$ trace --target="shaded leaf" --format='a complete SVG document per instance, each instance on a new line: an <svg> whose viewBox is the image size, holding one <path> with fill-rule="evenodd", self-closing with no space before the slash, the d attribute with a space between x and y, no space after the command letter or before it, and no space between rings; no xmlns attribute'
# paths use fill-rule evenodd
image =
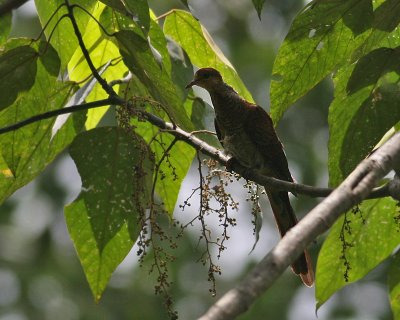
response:
<svg viewBox="0 0 400 320"><path fill-rule="evenodd" d="M312 88L337 67L350 60L352 54L367 37L366 33L359 34L372 23L372 7L370 1L358 0L326 0L324 1L316 1L298 15L293 22L289 32L280 48L273 67L273 79L271 83L271 115L275 124L279 121L285 111L295 102ZM363 18L359 19L361 13Z"/></svg>
<svg viewBox="0 0 400 320"><path fill-rule="evenodd" d="M387 131L400 120L400 88L398 83L399 75L391 73L385 76L377 82L361 89L351 94L347 94L347 82L349 78L353 73L354 65L344 68L337 73L334 79L335 87L335 97L329 109L329 115L328 119L330 132L328 161L329 173L329 182L331 186L337 186L356 166L362 159L366 157Z"/></svg>
<svg viewBox="0 0 400 320"><path fill-rule="evenodd" d="M398 47L394 49L382 47L372 51L358 60L354 69L350 77L346 88L349 94L353 93L364 87L375 83L384 75L389 72L394 71L400 74L400 48Z"/></svg>
<svg viewBox="0 0 400 320"><path fill-rule="evenodd" d="M256 9L259 19L261 20L261 12L265 2L265 0L252 0L254 8Z"/></svg>
<svg viewBox="0 0 400 320"><path fill-rule="evenodd" d="M388 273L388 279L389 293L391 308L393 313L394 319L400 319L400 255L398 251L395 256L391 260L391 264Z"/></svg>
<svg viewBox="0 0 400 320"><path fill-rule="evenodd" d="M0 194L0 203L14 192L36 177L69 144L82 127L83 123L82 113L78 113L68 119L67 123L52 138L52 128L56 118L39 121L12 132L0 135L0 143L1 163ZM52 47L48 46L46 51L37 62L36 76L33 86L27 91L20 93L15 103L0 112L0 128L41 113L62 108L73 92L73 85L69 83L62 83L58 81L56 76L48 72L48 65L59 65L59 58ZM39 50L39 45L33 43L35 51Z"/></svg>
<svg viewBox="0 0 400 320"><path fill-rule="evenodd" d="M12 14L10 13L3 15L0 20L0 45L7 41L8 36L11 29L12 18ZM0 0L0 4L2 4L6 2L6 0Z"/></svg>
<svg viewBox="0 0 400 320"><path fill-rule="evenodd" d="M400 22L400 8L399 4L397 0L386 0L375 10L374 14L375 18L374 17L373 27L382 31L391 32L395 30L398 26Z"/></svg>
<svg viewBox="0 0 400 320"><path fill-rule="evenodd" d="M343 216L335 223L330 232L321 249L318 259L316 273L316 289L317 309L334 293L346 285L362 278L370 271L389 256L398 245L400 241L400 234L396 223L394 217L397 211L396 202L388 198L381 199L367 200L360 205L360 212L355 214L351 213L347 213L347 217L350 222L351 233L344 231L345 240L351 247L348 246L344 251L345 259L343 258L341 234L344 218ZM345 260L349 263L350 268L347 272L348 280L346 283L345 277L346 271Z"/></svg>
<svg viewBox="0 0 400 320"><path fill-rule="evenodd" d="M205 67L213 67L219 71L223 77L225 82L232 86L242 97L249 101L253 101L252 97L231 64L214 42L205 28L188 12L180 10L175 10L166 17L164 25L164 33L172 38L185 50L193 64L200 68Z"/></svg>
<svg viewBox="0 0 400 320"><path fill-rule="evenodd" d="M400 30L399 26L400 8L397 0L388 0L384 1L380 0L373 2L378 5L378 6L374 12L374 18L371 30L367 32L367 36L358 49L354 53L352 56L352 62L367 54L372 50L376 48L383 47L393 48L399 46Z"/></svg>
<svg viewBox="0 0 400 320"><path fill-rule="evenodd" d="M98 301L105 288L112 273L130 251L139 234L138 218L149 205L149 199L153 166L149 158L148 148L141 138L116 127L101 127L81 134L77 136L70 148L70 154L75 162L82 180L82 191L76 200L65 208L67 226L91 289L96 301Z"/></svg>
<svg viewBox="0 0 400 320"><path fill-rule="evenodd" d="M178 94L180 95L181 101L185 100L189 92L185 87L192 80L193 76L193 67L186 53L176 42L169 38L168 39L167 45L168 51L168 55L170 56L172 69L171 72L171 76L172 80L175 85Z"/></svg>
<svg viewBox="0 0 400 320"><path fill-rule="evenodd" d="M4 52L0 57L0 111L12 104L15 100L19 92L26 91L30 89L33 85L36 77L37 66L36 64L39 56L38 52L26 44L25 46L20 46Z"/></svg>

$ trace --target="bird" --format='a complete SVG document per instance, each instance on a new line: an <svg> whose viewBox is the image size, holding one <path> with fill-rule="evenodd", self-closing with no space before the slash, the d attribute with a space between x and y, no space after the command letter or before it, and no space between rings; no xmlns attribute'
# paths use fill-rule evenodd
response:
<svg viewBox="0 0 400 320"><path fill-rule="evenodd" d="M230 157L227 166L235 161L239 162L242 166L255 170L261 174L290 182L294 181L290 172L283 146L278 137L271 118L267 112L258 105L247 101L240 96L233 88L223 81L221 74L214 68L200 68L195 74L193 80L185 87L188 89L194 86L198 86L208 91L215 111L214 123L217 136L226 154ZM284 191L277 191L264 186L267 195L280 233L281 237L298 222L290 202L288 192ZM306 249L291 265L292 271L299 276L306 286L311 287L314 282L314 274L311 259Z"/></svg>

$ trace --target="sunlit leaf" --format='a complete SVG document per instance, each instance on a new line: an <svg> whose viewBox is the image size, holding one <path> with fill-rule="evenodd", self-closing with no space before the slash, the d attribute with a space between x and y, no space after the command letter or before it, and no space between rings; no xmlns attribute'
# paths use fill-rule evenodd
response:
<svg viewBox="0 0 400 320"><path fill-rule="evenodd" d="M3 53L0 57L0 111L12 104L15 100L19 92L28 91L33 85L36 77L37 63L39 56L38 52L29 46L27 45L17 47Z"/></svg>
<svg viewBox="0 0 400 320"><path fill-rule="evenodd" d="M87 30L84 34L83 39L87 47L94 66L99 70L103 70L101 76L108 81L122 79L128 70L121 60L119 50L111 38L106 35L95 20L91 19L87 25ZM91 71L79 47L72 57L68 65L68 69L71 80L84 84L82 81L87 81L91 79ZM89 129L96 127L107 111L109 107L105 107L97 108L89 110L87 114L86 128ZM103 89L100 84L96 84L89 96L86 99L87 102L95 101L107 98L108 94ZM106 6L102 4L98 4L93 11L93 16L98 19ZM118 92L118 84L113 88ZM106 70L102 69L107 65Z"/></svg>
<svg viewBox="0 0 400 320"><path fill-rule="evenodd" d="M68 62L78 46L78 41L73 29L72 25L68 18L64 17L67 13L64 0L55 0L51 1L43 0L35 0L35 4L37 9L40 21L43 28L46 26L45 33L47 40L51 35L51 43L59 55L61 60L61 68L64 72ZM88 22L91 18L88 14L79 8L75 7L73 11L80 30L82 34L84 33ZM73 0L68 2L72 5L76 4L91 12L96 5L98 1L92 0L83 1ZM60 10L56 11L59 6L63 5Z"/></svg>
<svg viewBox="0 0 400 320"><path fill-rule="evenodd" d="M216 45L207 31L190 13L180 10L175 10L165 18L164 29L164 33L174 39L187 53L192 63L200 68L205 67L212 67L218 70L222 75L225 81L230 85L244 98L249 101L252 101L252 97L229 61L223 54L219 47Z"/></svg>
<svg viewBox="0 0 400 320"><path fill-rule="evenodd" d="M340 218L331 229L329 234L323 245L318 258L316 274L316 290L317 308L321 306L331 295L346 285L360 279L390 255L400 242L400 236L399 227L394 218L398 209L395 201L387 198L364 201L360 206L360 212L354 213L347 213L347 218L350 222L349 223L350 232L343 230L343 225L344 217ZM341 240L341 234L342 230L348 247L343 251L343 243ZM346 271L345 260L350 268ZM345 280L347 275L348 281Z"/></svg>
<svg viewBox="0 0 400 320"><path fill-rule="evenodd" d="M370 1L350 0L324 0L315 1L311 4L296 17L279 51L273 67L273 79L271 83L271 115L275 123L279 121L285 111L296 101L306 93L336 68L346 62L351 60L351 55L367 36L366 31L372 24L373 18L372 5Z"/></svg>
<svg viewBox="0 0 400 320"><path fill-rule="evenodd" d="M94 297L98 302L104 290L112 273L130 251L139 234L138 218L149 205L149 199L153 164L149 159L148 148L140 137L115 127L102 127L83 133L76 137L70 148L70 153L77 166L82 182L82 191L76 200L65 208L67 226Z"/></svg>
<svg viewBox="0 0 400 320"><path fill-rule="evenodd" d="M81 114L76 114L69 118L66 124L52 138L52 128L56 118L39 121L15 131L0 135L0 150L3 163L1 167L0 192L0 203L14 192L37 176L69 144L82 127L84 119ZM71 83L62 83L57 80L57 74L52 73L60 63L59 59L53 48L45 43L32 45L34 49L41 52L40 57L37 61L36 77L33 85L28 91L20 93L14 104L0 112L0 127L4 127L38 114L63 107L73 92ZM40 51L40 47L47 48L45 52Z"/></svg>

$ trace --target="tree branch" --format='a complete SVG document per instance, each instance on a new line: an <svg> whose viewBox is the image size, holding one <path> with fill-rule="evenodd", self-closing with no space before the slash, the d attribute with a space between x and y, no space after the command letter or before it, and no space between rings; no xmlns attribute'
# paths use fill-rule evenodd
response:
<svg viewBox="0 0 400 320"><path fill-rule="evenodd" d="M81 111L108 105L115 104L119 104L121 100L119 100L114 97L112 97L105 99L91 102L78 105L75 105L68 107L47 112L33 116L24 120L8 126L0 128L0 135L8 132L14 131L30 124L43 120L58 116L59 115Z"/></svg>
<svg viewBox="0 0 400 320"><path fill-rule="evenodd" d="M205 320L219 320L232 319L246 311L249 307L263 292L267 290L284 271L304 250L314 239L330 228L340 215L365 199L375 185L391 170L400 166L400 133L397 133L370 157L362 161L352 173L344 180L342 184L317 206L293 228L289 230L281 240L245 278L242 282L222 296L200 319Z"/></svg>

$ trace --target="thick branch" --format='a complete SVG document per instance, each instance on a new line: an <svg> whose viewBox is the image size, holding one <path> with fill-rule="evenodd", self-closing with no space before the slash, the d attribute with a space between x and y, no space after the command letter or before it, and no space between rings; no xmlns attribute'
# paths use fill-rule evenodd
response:
<svg viewBox="0 0 400 320"><path fill-rule="evenodd" d="M200 319L205 320L217 320L232 319L246 311L249 307L263 292L267 290L284 271L304 250L314 239L330 228L340 215L365 199L375 185L392 169L400 166L400 133L397 133L370 157L366 159L346 178L344 182L316 207L294 227L288 231L281 240L246 277L239 285L229 291L210 308Z"/></svg>

